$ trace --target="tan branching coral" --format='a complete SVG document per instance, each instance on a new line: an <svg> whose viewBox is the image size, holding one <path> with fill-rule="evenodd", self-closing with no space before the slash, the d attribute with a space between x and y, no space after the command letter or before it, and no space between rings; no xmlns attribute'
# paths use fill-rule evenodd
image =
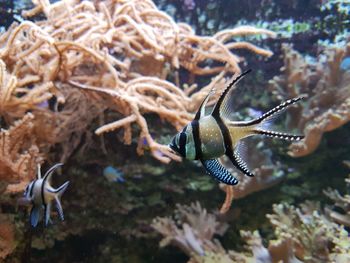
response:
<svg viewBox="0 0 350 263"><path fill-rule="evenodd" d="M334 206L342 209L344 211L342 212L338 211L334 211L331 207L326 207L325 210L326 214L335 222L342 225L349 227L350 227L350 195L346 193L343 197L338 190L332 189L326 189L328 190L324 190L325 195L329 197L333 202L334 200ZM349 176L345 181L348 186L350 185L350 173ZM344 161L345 165L347 165L349 169L350 167L350 162L348 161Z"/></svg>
<svg viewBox="0 0 350 263"><path fill-rule="evenodd" d="M342 227L326 219L327 218L319 213L317 207L310 203L306 203L301 209L295 208L289 205L274 205L273 209L275 214L267 215L275 229L275 233L279 241L280 240L291 240L294 254L299 259L305 262L333 262L333 260L338 263L337 259L344 258L350 259L350 244L347 231Z"/></svg>
<svg viewBox="0 0 350 263"><path fill-rule="evenodd" d="M21 79L17 78L14 74L9 74L6 69L6 66L3 60L0 59L0 116L4 117L8 121L13 120L16 118L21 118L25 113L27 111L31 109L38 108L40 104L46 101L52 97L52 95L49 91L53 86L53 82L48 82L44 84L32 88L28 88L29 80L27 79Z"/></svg>
<svg viewBox="0 0 350 263"><path fill-rule="evenodd" d="M164 162L178 158L166 147L156 142L150 134L146 117L146 113L155 113L163 120L169 122L177 129L191 119L192 115L207 92L218 82L225 82L225 73L238 73L240 69L238 63L244 59L233 54L231 50L243 48L264 56L271 56L271 52L245 42L230 42L235 36L242 35L263 34L269 36L275 36L273 32L246 26L222 31L211 37L196 36L191 27L185 24L177 23L165 13L157 9L153 2L148 0L116 1L57 1L52 4L48 1L33 1L35 7L31 10L24 12L24 16L32 16L43 12L47 19L36 22L25 21L18 25L13 25L0 38L0 57L6 65L8 72L13 80L10 89L15 90L19 88L27 91L28 95L17 99L27 105L24 100L30 93L42 94L30 106L39 104L54 96L57 100L57 105L66 103L68 92L62 96L61 87L98 91L90 97L89 104L102 104L119 113L120 117L117 121L104 125L96 130L97 134L124 128L124 143L131 143L133 124L137 124L139 131L138 153L142 154L145 147L149 148L154 157ZM205 88L198 92L193 84L182 90L178 71L181 67L187 70L194 76L221 73ZM11 93L10 101L15 99L15 94ZM59 134L56 125L52 130L56 129L55 134ZM60 126L59 131L63 130L65 126ZM13 112L15 117L21 114ZM92 116L100 115L100 111ZM102 94L112 95L111 97Z"/></svg>
<svg viewBox="0 0 350 263"><path fill-rule="evenodd" d="M350 119L350 72L339 68L343 59L350 54L350 43L346 47L340 48L330 48L317 58L317 62L310 61L294 50L288 45L283 45L284 59L284 66L282 69L283 75L276 77L270 81L270 87L279 100L302 95L307 97L306 102L302 105L295 106L292 113L294 115L287 124L288 128L296 128L304 131L305 139L299 142L293 143L290 148L289 154L296 157L300 156L304 156L314 151L319 144L321 140L323 133L334 130L348 122Z"/></svg>
<svg viewBox="0 0 350 263"><path fill-rule="evenodd" d="M16 245L15 236L15 231L14 227L9 221L9 220L6 215L0 214L0 259L3 259L13 251Z"/></svg>
<svg viewBox="0 0 350 263"><path fill-rule="evenodd" d="M41 158L38 147L36 146L35 141L31 135L33 130L33 115L28 112L22 119L15 122L14 125L7 130L0 130L0 178L1 182L7 184L7 192L15 192L22 191L27 183L35 177L37 163L41 161Z"/></svg>
<svg viewBox="0 0 350 263"><path fill-rule="evenodd" d="M163 235L163 239L161 240L160 245L162 247L172 244L178 247L190 257L195 255L202 256L207 253L213 252L217 253L222 252L225 254L223 249L218 241L213 240L215 234L222 235L227 229L227 224L219 222L214 214L209 213L198 203L193 203L189 206L182 205L178 205L173 219L169 217L163 218L159 217L153 220L152 226L156 231Z"/></svg>
<svg viewBox="0 0 350 263"><path fill-rule="evenodd" d="M199 217L205 218L206 213L197 205L199 209L194 210L189 207L185 207L186 217L183 217L183 212L173 218L156 218L152 226L164 237L160 244L161 247L170 243L178 247L190 257L189 263L217 263L236 262L240 263L263 262L279 263L280 262L289 263L310 262L308 263L325 262L348 262L350 259L350 242L348 238L348 232L342 227L330 221L318 212L319 207L313 203L305 203L300 209L286 204L273 205L274 214L267 215L275 230L276 240L269 240L267 248L263 245L263 241L258 231L240 231L241 236L246 244L244 251L240 252L232 250L225 250L217 239L212 241L213 235L202 235L197 233L204 233L192 222L200 222ZM211 215L214 220L209 220L210 225L214 227L215 216ZM192 220L186 221L189 213L192 213Z"/></svg>

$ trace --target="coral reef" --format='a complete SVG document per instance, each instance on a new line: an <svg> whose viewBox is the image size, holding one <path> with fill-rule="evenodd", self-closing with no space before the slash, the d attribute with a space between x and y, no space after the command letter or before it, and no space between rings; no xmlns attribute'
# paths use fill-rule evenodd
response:
<svg viewBox="0 0 350 263"><path fill-rule="evenodd" d="M57 99L56 106L65 102L76 88L98 91L99 95L93 94L89 96L89 104L108 105L110 111L117 111L120 117L117 121L104 125L95 131L99 134L124 127L124 143L131 143L133 122L139 126L138 153L142 153L146 143L155 158L165 162L172 158L177 158L165 146L157 143L150 134L145 113L155 113L178 129L191 118L191 114L211 87L223 78L224 74L219 75L213 82L199 92L194 92L195 85L183 90L179 87L180 83L178 73L172 74L182 68L194 75L205 75L226 72L236 73L240 71L238 64L243 59L231 53L231 49L245 48L264 56L270 56L272 53L246 42L226 42L237 35L263 34L274 36L271 31L258 29L246 26L230 30L224 30L211 37L201 37L194 34L190 26L182 23L176 23L166 14L158 10L151 1L133 1L121 2L109 1L97 2L61 1L51 4L47 1L33 2L37 5L31 10L23 12L24 16L29 17L41 13L45 13L46 19L35 23L26 20L18 25L13 25L0 38L0 58L5 62L8 71L18 79L17 87L32 92L40 91L45 92L35 104L48 99L54 95ZM98 111L89 115L96 117L102 113ZM60 130L64 130L66 123L60 125ZM65 94L61 91L65 88L70 91ZM113 97L101 96L105 92ZM174 84L164 79L174 79ZM85 112L79 109L80 114Z"/></svg>
<svg viewBox="0 0 350 263"><path fill-rule="evenodd" d="M247 243L245 251L239 252L232 250L225 250L218 240L211 240L214 235L200 235L203 233L197 225L192 223L199 222L201 217L206 213L205 209L200 212L200 206L197 204L198 209L189 209L185 205L186 217L180 216L184 214L182 211L179 216L172 218L159 218L155 219L152 225L164 237L160 244L161 247L171 243L178 247L191 258L188 262L195 263L215 262L219 263L226 262L238 262L242 263L255 262L283 262L287 263L298 262L347 262L350 258L350 243L348 239L348 232L342 227L326 219L326 217L318 212L317 204L311 203L306 203L300 208L296 208L290 205L285 204L273 205L274 214L267 215L275 231L276 240L270 240L267 248L263 245L263 241L258 231L241 231L241 237ZM208 214L212 218L210 225L215 226L214 222L217 220L213 214ZM189 222L188 218L193 218ZM209 233L215 233L214 230ZM182 225L182 229L178 228Z"/></svg>
<svg viewBox="0 0 350 263"><path fill-rule="evenodd" d="M1 193L19 193L35 175L36 164L45 161L68 161L76 150L83 151L96 142L91 132L93 128L98 135L114 130L124 129L122 141L126 144L136 143L139 155L148 149L157 160L168 162L172 159L179 160L164 144L160 143L150 131L150 125L155 118L178 129L190 120L204 97L214 87L220 91L234 74L240 72L239 63L245 59L233 53L240 48L267 57L271 56L272 52L244 41L233 41L238 37L248 35L264 35L274 37L274 32L247 26L223 30L211 36L197 36L189 25L176 22L165 13L157 9L152 1L68 1L33 1L34 7L22 13L23 17L0 35L0 108L1 126L9 130L1 130L0 139L1 152L0 159ZM62 226L61 232L55 229L39 237L33 237L32 246L41 248L54 245L54 241L84 231L79 219L77 225ZM125 201L115 208L118 214L126 213L145 204ZM151 196L143 202L149 204L162 202L158 196ZM214 74L218 74L201 89L194 83L208 81ZM86 220L86 229L96 229L96 223ZM102 152L106 152L103 138L98 142ZM5 195L9 204L14 195ZM42 244L43 240L47 241L47 246ZM111 224L114 230L117 224ZM11 210L3 213L12 214Z"/></svg>
<svg viewBox="0 0 350 263"><path fill-rule="evenodd" d="M334 207L340 208L343 211L334 211L331 206L330 208L329 206L325 208L325 211L328 217L332 219L335 223L341 224L347 227L350 227L350 195L348 194L347 194L343 196L340 194L338 190L329 188L325 190L324 189L324 194L330 198L334 203ZM345 179L345 181L348 187L350 184L350 175L349 173L349 178ZM344 161L345 165L349 168L350 168L350 162L348 161Z"/></svg>
<svg viewBox="0 0 350 263"><path fill-rule="evenodd" d="M149 257L155 262L181 262L174 259L155 260L170 254L182 257L187 256L192 263L221 262L348 262L350 253L347 228L339 225L349 226L348 196L339 194L338 190L327 190L326 193L336 204L325 209L325 217L317 206L274 205L270 219L272 227L256 214L263 215L272 207L255 201L263 195L270 201L272 193L278 193L273 202L280 202L282 194L278 187L236 202L238 207L231 213L227 213L233 199L239 199L277 184L288 176L302 187L308 178L297 171L290 177L283 166L266 149L269 145L252 140L248 145L245 159L256 177L250 179L230 170L241 182L235 187L225 186L226 198L220 212L209 213L206 207L215 207L221 198L213 178L198 175L196 164L179 166L175 164L159 165L158 160L165 163L178 158L168 150L169 135L190 121L205 95L215 86L214 102L233 74L240 73L241 63L257 57L256 63L250 65L268 72L272 65L260 59L273 55L270 51L247 42L258 36L254 43L260 46L266 37L275 37L272 31L245 25L239 13L248 6L262 6L258 0L244 3L231 12L233 3L209 1L214 11L203 19L200 13L193 12L200 24L190 25L179 22L156 7L151 0L131 0L127 1L33 0L34 8L23 12L23 17L9 27L8 20L0 35L0 220L0 262L21 262L17 259L30 250L32 262L62 261L117 262L146 262ZM309 154L317 146L324 132L344 125L349 119L349 72L343 64L350 54L348 43L346 47L327 49L315 62L285 46L285 76L276 77L270 86L278 100L306 94L308 99L303 106L293 108L286 126L291 129L305 130L307 134L306 146L294 144L290 151L296 156ZM64 170L68 170L72 190L68 190L65 210L66 221L34 232L27 229L28 213L16 209L16 199L28 181L35 177L36 163L49 162L65 162ZM264 1L264 8L254 10L251 20L258 21L257 13L267 12L265 18L277 21L279 26L292 10L302 10L302 1L293 1L287 4ZM103 175L103 169L112 166L123 172L124 184L109 182ZM167 250L155 254L157 242L144 242L155 237L157 231L163 236L160 246L175 245L185 254ZM290 22L304 33L311 31L309 13L303 9L302 21ZM210 10L210 6L197 1L177 1L189 10ZM189 205L178 205L174 217L158 217L149 225L154 216L170 213L175 203L196 199L202 202ZM263 97L256 100L250 91L245 94L249 99L249 107L271 104L270 100ZM278 57L278 45L285 38L268 42ZM253 77L248 83L260 91L261 87ZM310 35L314 42L296 41L311 46L319 37ZM320 6L319 2L309 1L313 11ZM223 18L213 24L213 13ZM271 28L271 24L256 22L264 28ZM254 204L242 212L244 206L252 200ZM198 36L199 32L212 32L207 36ZM274 16L277 9L281 14L282 20ZM227 29L237 23L245 26ZM75 245L86 248L83 254ZM300 34L296 27L291 34ZM258 83L262 74L257 70ZM299 199L305 195L296 191ZM227 231L229 222L233 232ZM232 220L241 220L236 226ZM242 240L247 244L241 248ZM342 30L334 27L333 32ZM235 238L241 233L241 240ZM220 237L227 232L227 238Z"/></svg>
<svg viewBox="0 0 350 263"><path fill-rule="evenodd" d="M11 224L9 218L8 219L6 215L0 213L0 259L3 259L14 250L16 241L15 240L15 236L14 234L15 230L13 224Z"/></svg>
<svg viewBox="0 0 350 263"><path fill-rule="evenodd" d="M15 122L14 125L7 130L0 130L0 178L2 186L7 187L7 192L13 192L11 193L22 191L28 182L34 178L36 173L36 165L41 161L42 157L40 154L39 149L35 143L35 138L31 136L34 128L32 123L34 117L31 113L27 113L22 119Z"/></svg>
<svg viewBox="0 0 350 263"><path fill-rule="evenodd" d="M334 130L347 123L350 119L350 72L342 70L340 65L350 52L349 42L344 48L327 48L324 53L318 57L317 62L310 61L294 50L287 44L283 45L284 59L283 75L275 77L270 82L270 88L275 95L279 100L302 95L307 97L307 102L302 106L298 105L293 109L292 116L286 125L290 129L296 129L303 130L306 138L300 142L293 143L290 148L289 154L295 157L304 156L309 154L315 150L320 143L323 133Z"/></svg>
<svg viewBox="0 0 350 263"><path fill-rule="evenodd" d="M175 212L174 218L160 218L162 217L155 218L151 226L164 237L160 243L160 248L171 244L177 246L189 256L196 255L202 256L208 252L218 252L222 249L218 242L212 240L215 234L223 235L228 227L227 224L218 222L216 216L213 214L209 213L198 203L193 203L189 206L181 205L177 205Z"/></svg>

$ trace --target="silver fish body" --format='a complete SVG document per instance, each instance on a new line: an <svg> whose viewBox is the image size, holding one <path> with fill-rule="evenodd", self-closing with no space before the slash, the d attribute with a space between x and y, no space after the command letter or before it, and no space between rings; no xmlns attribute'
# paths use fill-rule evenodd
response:
<svg viewBox="0 0 350 263"><path fill-rule="evenodd" d="M205 107L212 92L207 95L196 114L194 120L184 127L182 131L175 135L169 147L183 157L190 160L200 160L208 173L221 182L232 185L237 184L238 180L224 167L216 160L221 156L226 155L237 169L249 176L255 176L249 170L246 164L239 154L238 145L241 139L254 135L260 135L293 141L301 140L304 136L283 133L272 131L265 128L269 122L279 113L283 111L288 107L296 103L302 99L301 97L288 100L284 102L257 118L250 121L232 121L230 118L232 111L230 107L229 93L232 87L245 75L251 71L247 71L239 76L227 87L219 98L210 115L205 115Z"/></svg>
<svg viewBox="0 0 350 263"><path fill-rule="evenodd" d="M24 193L24 197L32 203L32 208L30 214L30 222L33 227L36 227L39 221L40 214L44 209L44 222L47 227L50 220L51 209L52 201L55 201L58 213L61 220L64 220L63 210L61 204L61 197L69 185L69 181L66 182L57 189L53 188L50 184L50 180L53 173L55 169L56 169L63 164L59 163L52 167L45 173L44 177L41 177L41 169L39 164L37 178L29 183Z"/></svg>

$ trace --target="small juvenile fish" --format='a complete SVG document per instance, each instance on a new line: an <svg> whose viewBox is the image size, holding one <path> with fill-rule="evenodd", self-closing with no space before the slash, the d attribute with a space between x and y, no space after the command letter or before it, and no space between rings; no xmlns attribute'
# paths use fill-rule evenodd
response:
<svg viewBox="0 0 350 263"><path fill-rule="evenodd" d="M103 173L104 177L110 182L114 182L123 183L125 182L125 178L124 180L122 171L111 166L106 166L108 167L104 168Z"/></svg>
<svg viewBox="0 0 350 263"><path fill-rule="evenodd" d="M340 65L340 69L343 71L349 71L350 69L350 57L348 56L349 57L345 57L342 61Z"/></svg>
<svg viewBox="0 0 350 263"><path fill-rule="evenodd" d="M245 162L240 156L239 141L244 138L253 135L264 135L270 137L294 141L298 141L304 138L304 136L288 134L269 130L266 128L275 116L284 110L289 106L296 103L302 99L302 97L290 99L284 102L258 117L250 121L232 121L229 114L232 112L231 103L228 95L232 87L244 76L251 71L247 70L231 82L221 95L215 105L210 115L205 115L205 107L212 92L207 95L196 114L194 120L184 127L182 131L176 134L169 145L171 149L183 157L190 160L200 160L208 173L221 182L230 185L236 185L238 181L225 167L220 164L217 158L226 155L237 169L246 175L251 177L255 175L250 172Z"/></svg>
<svg viewBox="0 0 350 263"><path fill-rule="evenodd" d="M38 223L40 214L42 208L44 208L44 218L45 226L47 226L50 220L51 204L52 201L55 200L56 206L59 216L62 221L64 220L63 210L60 202L62 194L63 194L69 185L69 181L66 182L58 188L54 189L50 184L50 179L54 171L59 167L63 165L62 163L58 163L53 166L45 173L44 177L41 176L41 168L38 164L38 170L37 179L30 182L26 188L24 194L25 199L29 200L33 204L30 214L30 222L33 227L36 227Z"/></svg>

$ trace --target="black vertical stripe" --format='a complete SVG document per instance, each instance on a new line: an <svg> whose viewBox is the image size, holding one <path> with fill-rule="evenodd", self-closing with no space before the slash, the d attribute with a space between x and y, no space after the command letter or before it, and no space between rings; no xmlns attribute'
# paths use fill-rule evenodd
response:
<svg viewBox="0 0 350 263"><path fill-rule="evenodd" d="M45 200L44 197L44 187L47 179L47 175L42 181L41 190L41 196L43 205L46 206Z"/></svg>
<svg viewBox="0 0 350 263"><path fill-rule="evenodd" d="M29 197L30 195L31 199L33 196L33 192L35 184L37 181L38 180L34 180L31 186L30 191Z"/></svg>
<svg viewBox="0 0 350 263"><path fill-rule="evenodd" d="M202 158L202 151L201 146L202 144L200 136L200 132L199 123L197 120L193 120L191 123L193 136L194 140L195 148L195 160L201 160Z"/></svg>
<svg viewBox="0 0 350 263"><path fill-rule="evenodd" d="M232 140L230 134L228 127L225 124L222 120L220 116L213 116L218 125L220 129L224 140L225 154L228 156L233 156Z"/></svg>
<svg viewBox="0 0 350 263"><path fill-rule="evenodd" d="M180 134L179 141L179 153L182 157L186 158L186 137L187 137L185 132L181 132Z"/></svg>

